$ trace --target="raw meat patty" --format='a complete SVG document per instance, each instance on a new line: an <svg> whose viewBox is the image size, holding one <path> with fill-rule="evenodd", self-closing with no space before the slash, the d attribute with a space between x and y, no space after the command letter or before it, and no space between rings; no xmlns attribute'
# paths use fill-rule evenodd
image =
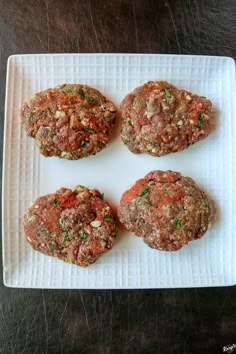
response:
<svg viewBox="0 0 236 354"><path fill-rule="evenodd" d="M125 97L121 104L122 121L121 138L132 153L147 153L154 156L160 156L180 151L208 136L210 129L210 113L212 105L210 101L204 97L201 97L184 90L180 90L167 82L163 81L150 81L136 89Z"/></svg>
<svg viewBox="0 0 236 354"><path fill-rule="evenodd" d="M180 173L171 171L154 171L149 173L143 178L139 180L127 190L123 193L120 203L118 214L120 220L124 228L143 238L144 242L149 246L158 250L171 251L177 251L190 241L199 239L204 235L208 228L211 217L211 207L207 196L190 177L183 177Z"/></svg>
<svg viewBox="0 0 236 354"><path fill-rule="evenodd" d="M56 257L64 261L84 267L88 266L96 261L98 257L107 252L111 249L115 240L116 230L116 221L112 210L108 203L103 199L103 195L97 190L91 190L82 186L77 186L73 191L66 188L62 188L55 193L38 198L32 206L26 211L24 219L24 226L26 238L30 245L35 249L47 255Z"/></svg>
<svg viewBox="0 0 236 354"><path fill-rule="evenodd" d="M23 104L21 111L21 118L22 124L28 136L35 138L38 147L41 153L45 156L56 156L67 159L75 160L83 158L97 153L106 147L110 140L110 134L115 123L116 109L113 103L108 100L97 90L88 86L76 84L72 85L65 84L52 89L48 89L36 94Z"/></svg>

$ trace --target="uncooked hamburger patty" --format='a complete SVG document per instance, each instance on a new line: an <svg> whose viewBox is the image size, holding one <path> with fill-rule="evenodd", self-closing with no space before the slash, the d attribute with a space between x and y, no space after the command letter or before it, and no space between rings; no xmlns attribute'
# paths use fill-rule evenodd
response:
<svg viewBox="0 0 236 354"><path fill-rule="evenodd" d="M209 116L212 105L210 101L204 97L201 97L184 90L180 90L167 82L163 81L150 81L136 89L125 97L121 104L122 121L121 138L132 153L147 153L154 156L161 156L173 152L181 151L191 145L206 137L210 131L210 120Z"/></svg>
<svg viewBox="0 0 236 354"><path fill-rule="evenodd" d="M107 202L103 199L103 195L97 190L91 190L82 186L77 186L74 191L66 188L62 188L55 193L38 198L35 202L26 212L24 218L24 226L26 238L30 245L35 249L47 255L56 257L64 261L84 267L88 266L96 261L98 257L107 252L112 248L115 239L116 229L116 221L111 208Z"/></svg>
<svg viewBox="0 0 236 354"><path fill-rule="evenodd" d="M210 203L206 195L190 177L183 177L180 173L171 171L154 171L147 174L144 178L139 180L125 192L122 196L118 211L118 215L121 222L126 229L143 238L144 242L151 247L159 250L170 251L176 251L186 244L190 241L201 238L207 230L211 216L211 210Z"/></svg>
<svg viewBox="0 0 236 354"><path fill-rule="evenodd" d="M108 144L110 140L109 136L115 123L116 108L113 103L106 99L100 92L95 89L85 85L69 85L65 84L52 89L48 89L36 94L23 104L21 112L21 120L28 136L35 138L38 147L41 153L45 156L57 156L62 158L74 160L83 158L101 151Z"/></svg>

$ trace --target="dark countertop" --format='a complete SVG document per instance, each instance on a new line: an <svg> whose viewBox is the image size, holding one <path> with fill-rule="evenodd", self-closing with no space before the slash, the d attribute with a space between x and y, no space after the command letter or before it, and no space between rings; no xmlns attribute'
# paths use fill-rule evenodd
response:
<svg viewBox="0 0 236 354"><path fill-rule="evenodd" d="M1 269L0 276L0 353L87 353L103 354L110 353L179 353L223 353L223 345L236 344L236 287L191 289L102 291L9 289L3 286ZM0 107L1 131L3 131L6 64L9 55L22 53L97 52L202 54L231 56L236 59L236 0L136 0L82 0L78 1L0 0ZM3 138L1 133L1 153Z"/></svg>

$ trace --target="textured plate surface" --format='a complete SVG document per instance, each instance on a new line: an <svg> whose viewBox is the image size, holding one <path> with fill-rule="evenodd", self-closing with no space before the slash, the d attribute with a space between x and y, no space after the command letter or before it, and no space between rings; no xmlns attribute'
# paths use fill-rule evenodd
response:
<svg viewBox="0 0 236 354"><path fill-rule="evenodd" d="M236 284L236 248L235 221L233 217L235 194L235 150L236 131L235 126L235 63L231 58L219 57L156 55L82 54L60 54L56 55L21 55L9 57L6 96L4 154L3 186L3 268L5 285L13 287L54 288L159 288L230 285ZM134 181L154 169L173 169L193 178L217 204L218 210L217 221L202 240L192 242L177 253L158 252L149 248L143 244L142 240L124 231L120 231L114 248L90 267L83 269L33 251L25 241L22 223L24 212L38 196L53 192L62 186L71 188L78 184L83 184L103 191L107 200L115 207L118 205L121 194ZM33 139L28 138L20 125L19 111L23 101L38 91L64 83L85 83L98 89L118 106L125 95L136 87L149 80L167 80L178 87L187 89L210 98L213 103L214 119L215 127L208 138L184 151L159 158L143 155L132 155L119 139L119 122L109 147L97 155L78 161L66 161L55 158L45 158L40 156Z"/></svg>

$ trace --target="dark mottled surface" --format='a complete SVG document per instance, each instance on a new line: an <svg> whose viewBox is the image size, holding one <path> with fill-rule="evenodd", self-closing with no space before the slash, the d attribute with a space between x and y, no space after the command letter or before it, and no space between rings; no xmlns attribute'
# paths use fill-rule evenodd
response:
<svg viewBox="0 0 236 354"><path fill-rule="evenodd" d="M63 291L8 289L3 286L1 273L0 286L0 353L77 353L81 354L134 353L175 353L179 354L202 353L223 353L223 345L236 343L236 287L201 289L106 291ZM8 55L22 53L73 52L134 52L200 54L236 56L236 0L175 0L171 1L145 0L95 0L68 1L10 0L0 0L0 102L1 132L3 127L6 63Z"/></svg>

